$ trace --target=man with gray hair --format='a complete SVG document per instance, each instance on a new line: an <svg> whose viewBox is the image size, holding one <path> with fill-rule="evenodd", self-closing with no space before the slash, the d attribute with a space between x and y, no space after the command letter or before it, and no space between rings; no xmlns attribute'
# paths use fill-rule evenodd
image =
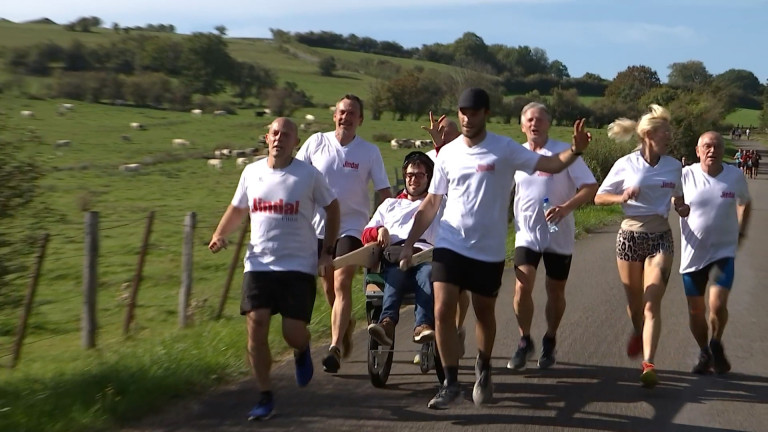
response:
<svg viewBox="0 0 768 432"><path fill-rule="evenodd" d="M524 369L527 361L534 351L534 344L530 335L534 306L532 295L538 265L543 256L546 273L547 303L545 309L547 329L542 341L542 352L538 362L539 369L547 369L555 363L555 336L566 307L565 290L574 246L575 226L573 210L593 199L598 187L596 180L584 161L580 157L566 169L556 174L539 171L529 173L519 170L515 174L515 188L513 208L516 234L514 260L516 277L514 307L521 338L516 351L507 365L510 369ZM551 139L548 135L552 118L545 105L533 101L525 106L521 113L521 126L528 139L524 147L543 156L555 155L570 148L571 144ZM543 206L544 202L549 202L549 209Z"/></svg>
<svg viewBox="0 0 768 432"><path fill-rule="evenodd" d="M700 349L699 359L692 372L698 374L709 374L713 370L719 374L727 373L732 368L725 355L722 340L723 333L728 319L727 301L734 281L735 257L738 246L745 237L750 211L750 197L746 180L738 169L722 162L724 151L724 140L718 132L709 131L700 136L696 148L696 153L700 162L684 168L682 172L682 190L690 213L680 219L681 233L681 264L680 269L688 305L690 330ZM708 284L709 288L708 302L704 300ZM706 303L709 303L709 313L706 317ZM711 327L711 338L708 342Z"/></svg>

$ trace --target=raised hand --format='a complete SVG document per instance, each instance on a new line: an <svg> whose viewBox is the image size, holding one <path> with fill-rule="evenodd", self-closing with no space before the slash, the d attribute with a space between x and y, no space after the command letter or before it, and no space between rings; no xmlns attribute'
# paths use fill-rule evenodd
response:
<svg viewBox="0 0 768 432"><path fill-rule="evenodd" d="M444 128L441 123L446 117L446 115L442 115L436 122L432 111L430 111L429 114L430 123L429 127L421 126L421 128L429 133L433 141L435 147L439 147L442 142L442 136Z"/></svg>
<svg viewBox="0 0 768 432"><path fill-rule="evenodd" d="M584 127L585 119L583 118L575 121L573 128L572 145L573 151L580 153L584 151L588 146L592 138L591 133L585 130L585 125Z"/></svg>

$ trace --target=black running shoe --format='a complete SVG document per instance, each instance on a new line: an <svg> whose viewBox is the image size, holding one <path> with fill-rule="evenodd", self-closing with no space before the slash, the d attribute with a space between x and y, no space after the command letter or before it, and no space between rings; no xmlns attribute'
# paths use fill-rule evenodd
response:
<svg viewBox="0 0 768 432"><path fill-rule="evenodd" d="M711 352L709 348L703 348L700 352L698 361L692 369L692 373L700 375L706 375L712 373L713 363L713 357Z"/></svg>
<svg viewBox="0 0 768 432"><path fill-rule="evenodd" d="M556 363L555 353L556 339L553 337L549 337L545 335L542 340L542 352L541 356L538 361L538 365L539 369L547 369L552 366Z"/></svg>
<svg viewBox="0 0 768 432"><path fill-rule="evenodd" d="M507 367L509 369L521 370L525 368L527 361L531 358L534 353L535 349L533 342L528 338L521 338L516 351L510 361L508 362Z"/></svg>
<svg viewBox="0 0 768 432"><path fill-rule="evenodd" d="M724 349L722 344L719 340L712 339L709 346L712 353L714 366L714 371L718 374L725 374L731 370L731 365L727 359L724 353Z"/></svg>

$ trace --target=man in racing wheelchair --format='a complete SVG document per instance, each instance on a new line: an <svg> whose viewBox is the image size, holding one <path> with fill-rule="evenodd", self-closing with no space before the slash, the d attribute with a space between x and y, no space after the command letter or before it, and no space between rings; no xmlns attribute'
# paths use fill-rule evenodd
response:
<svg viewBox="0 0 768 432"><path fill-rule="evenodd" d="M384 282L382 310L378 320L368 326L369 335L382 346L393 346L395 327L399 320L399 310L405 293L411 290L415 292L415 325L413 341L422 344L434 341L435 337L434 324L434 296L432 290L430 262L421 263L404 271L399 268L400 249L411 228L414 216L427 192L433 173L434 163L430 157L417 150L406 155L402 167L402 173L405 183L405 189L395 198L390 198L382 202L363 231L362 242L366 244L376 242L383 248L380 275ZM415 246L422 250L431 249L437 233L438 223L434 221Z"/></svg>

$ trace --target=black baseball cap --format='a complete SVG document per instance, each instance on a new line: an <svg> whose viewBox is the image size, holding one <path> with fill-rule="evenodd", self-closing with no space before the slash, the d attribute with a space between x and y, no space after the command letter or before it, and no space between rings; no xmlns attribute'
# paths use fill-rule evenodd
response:
<svg viewBox="0 0 768 432"><path fill-rule="evenodd" d="M467 88L462 93L458 102L458 108L485 109L490 109L490 99L488 93L484 90L480 88Z"/></svg>

